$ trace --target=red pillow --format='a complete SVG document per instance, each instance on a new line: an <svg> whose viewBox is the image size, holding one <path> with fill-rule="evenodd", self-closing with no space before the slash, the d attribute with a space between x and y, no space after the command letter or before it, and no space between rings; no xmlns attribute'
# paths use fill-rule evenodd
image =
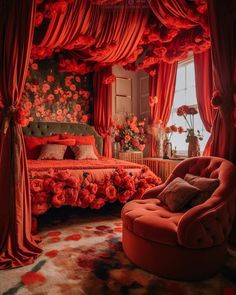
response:
<svg viewBox="0 0 236 295"><path fill-rule="evenodd" d="M76 144L76 140L74 139L63 139L51 140L52 139L48 140L48 143L51 144L56 144L61 145L72 146Z"/></svg>
<svg viewBox="0 0 236 295"><path fill-rule="evenodd" d="M28 159L38 159L38 158L40 154L42 145L43 145L47 144L49 140L57 140L59 139L59 135L55 135L53 136L38 137L32 136L24 136L25 143L27 156Z"/></svg>
<svg viewBox="0 0 236 295"><path fill-rule="evenodd" d="M61 134L61 138L64 139L75 139L76 141L76 145L92 145L94 149L94 151L97 157L99 157L100 156L98 151L97 150L95 142L95 139L93 135L84 135L86 136L79 135L65 134Z"/></svg>

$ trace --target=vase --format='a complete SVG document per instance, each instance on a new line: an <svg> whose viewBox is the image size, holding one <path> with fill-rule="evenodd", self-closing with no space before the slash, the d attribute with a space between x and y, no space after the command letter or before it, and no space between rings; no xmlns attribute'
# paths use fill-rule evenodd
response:
<svg viewBox="0 0 236 295"><path fill-rule="evenodd" d="M188 138L188 157L193 157L200 156L200 149L199 140L197 136L193 135L189 135Z"/></svg>
<svg viewBox="0 0 236 295"><path fill-rule="evenodd" d="M163 159L167 159L171 158L172 154L172 146L171 142L167 139L164 139L163 144Z"/></svg>

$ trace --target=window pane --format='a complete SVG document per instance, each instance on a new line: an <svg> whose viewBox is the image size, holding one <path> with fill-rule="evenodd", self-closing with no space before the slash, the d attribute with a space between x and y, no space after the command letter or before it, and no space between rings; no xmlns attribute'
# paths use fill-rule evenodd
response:
<svg viewBox="0 0 236 295"><path fill-rule="evenodd" d="M187 105L197 106L196 92L195 83L195 78L194 65L193 60L190 63L184 64L178 66L176 84L176 88L171 115L167 126L174 124L178 126L182 126L185 131L188 127L186 122L183 117L177 116L177 108L182 105L186 104ZM173 150L176 146L177 154L183 154L187 155L188 143L186 143L186 132L181 134L177 133L173 133L171 139ZM208 140L210 134L206 131L202 122L199 114L194 116L194 124L195 130L199 130L203 136L203 140L199 141L200 145L201 152L203 151Z"/></svg>
<svg viewBox="0 0 236 295"><path fill-rule="evenodd" d="M195 86L195 79L194 64L192 61L191 63L187 64L186 67L186 81L187 79L186 83L187 87L186 85L187 88L194 86Z"/></svg>
<svg viewBox="0 0 236 295"><path fill-rule="evenodd" d="M185 67L179 67L177 70L176 85L176 91L180 90L185 89Z"/></svg>

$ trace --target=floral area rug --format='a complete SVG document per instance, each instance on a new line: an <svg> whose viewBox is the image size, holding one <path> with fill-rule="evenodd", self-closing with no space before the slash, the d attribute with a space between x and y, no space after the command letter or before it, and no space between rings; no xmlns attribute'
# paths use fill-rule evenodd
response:
<svg viewBox="0 0 236 295"><path fill-rule="evenodd" d="M236 257L232 251L228 256L226 263L221 273L210 279L200 282L180 282L163 279L144 271L137 267L128 260L123 251L121 242L122 224L120 218L120 207L117 211L108 207L95 212L91 210L75 208L69 214L62 212L61 216L47 216L45 220L40 220L40 234L42 238L41 246L44 250L42 255L38 258L34 264L22 268L0 271L0 295L28 295L32 294L39 295L86 295L114 295L118 294L129 295L140 295L144 294L157 295L236 295L235 279L236 275Z"/></svg>

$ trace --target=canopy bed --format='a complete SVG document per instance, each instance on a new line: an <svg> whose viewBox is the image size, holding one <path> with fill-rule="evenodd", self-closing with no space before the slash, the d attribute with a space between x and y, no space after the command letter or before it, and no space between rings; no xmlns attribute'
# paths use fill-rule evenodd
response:
<svg viewBox="0 0 236 295"><path fill-rule="evenodd" d="M161 180L152 173L147 167L129 162L100 156L102 153L103 140L91 126L81 123L76 124L72 123L40 122L32 122L22 129L24 130L29 175L31 192L32 210L34 217L44 213L51 207L60 207L64 205L76 206L84 208L88 207L98 209L102 207L107 202L114 202L118 200L123 203L130 199L139 199L145 190L159 184ZM71 135L76 138L85 140L94 137L96 148L98 153L98 157L94 159L76 159L71 151L71 146L66 146L65 156L62 160L48 159L39 159L38 155L33 155L32 141L39 139L47 139L50 143L50 137L54 139L55 136L70 137ZM36 232L36 221L33 217L33 231ZM39 141L38 146L42 150L43 146L48 146ZM64 142L68 139L56 139L56 143ZM54 144L54 150L58 146ZM38 147L35 145L34 150Z"/></svg>
<svg viewBox="0 0 236 295"><path fill-rule="evenodd" d="M130 1L122 0L66 0L26 0L22 1L4 0L0 2L1 15L0 20L0 108L0 185L1 189L0 202L0 269L22 266L32 263L42 251L37 243L37 238L31 235L31 207L30 186L28 166L32 170L36 168L35 164L27 161L22 126L28 125L27 111L21 101L29 64L34 60L53 56L54 51L61 53L62 57L59 63L60 70L84 74L94 71L93 85L94 99L94 125L96 130L103 139L103 156L111 157L111 137L110 132L112 111L111 100L111 65L116 64L123 66L127 69L136 71L143 69L150 74L150 102L152 123L162 120L166 124L173 100L177 62L185 57L191 49L197 57L196 62L204 68L206 80L199 73L197 86L201 114L205 123L213 131L208 151L211 155L223 157L235 162L235 152L236 142L234 117L229 115L235 111L234 90L235 30L234 0L223 1L205 0L137 1L134 5L130 5ZM50 125L33 123L23 131L37 135L41 132L48 134L54 126L59 132L63 125ZM212 102L215 108L215 114L210 115L207 106L212 97L212 90L216 90ZM89 131L96 136L97 148L101 149L100 139L90 128ZM207 50L212 52L212 59L206 54ZM213 89L209 86L214 82Z"/></svg>

